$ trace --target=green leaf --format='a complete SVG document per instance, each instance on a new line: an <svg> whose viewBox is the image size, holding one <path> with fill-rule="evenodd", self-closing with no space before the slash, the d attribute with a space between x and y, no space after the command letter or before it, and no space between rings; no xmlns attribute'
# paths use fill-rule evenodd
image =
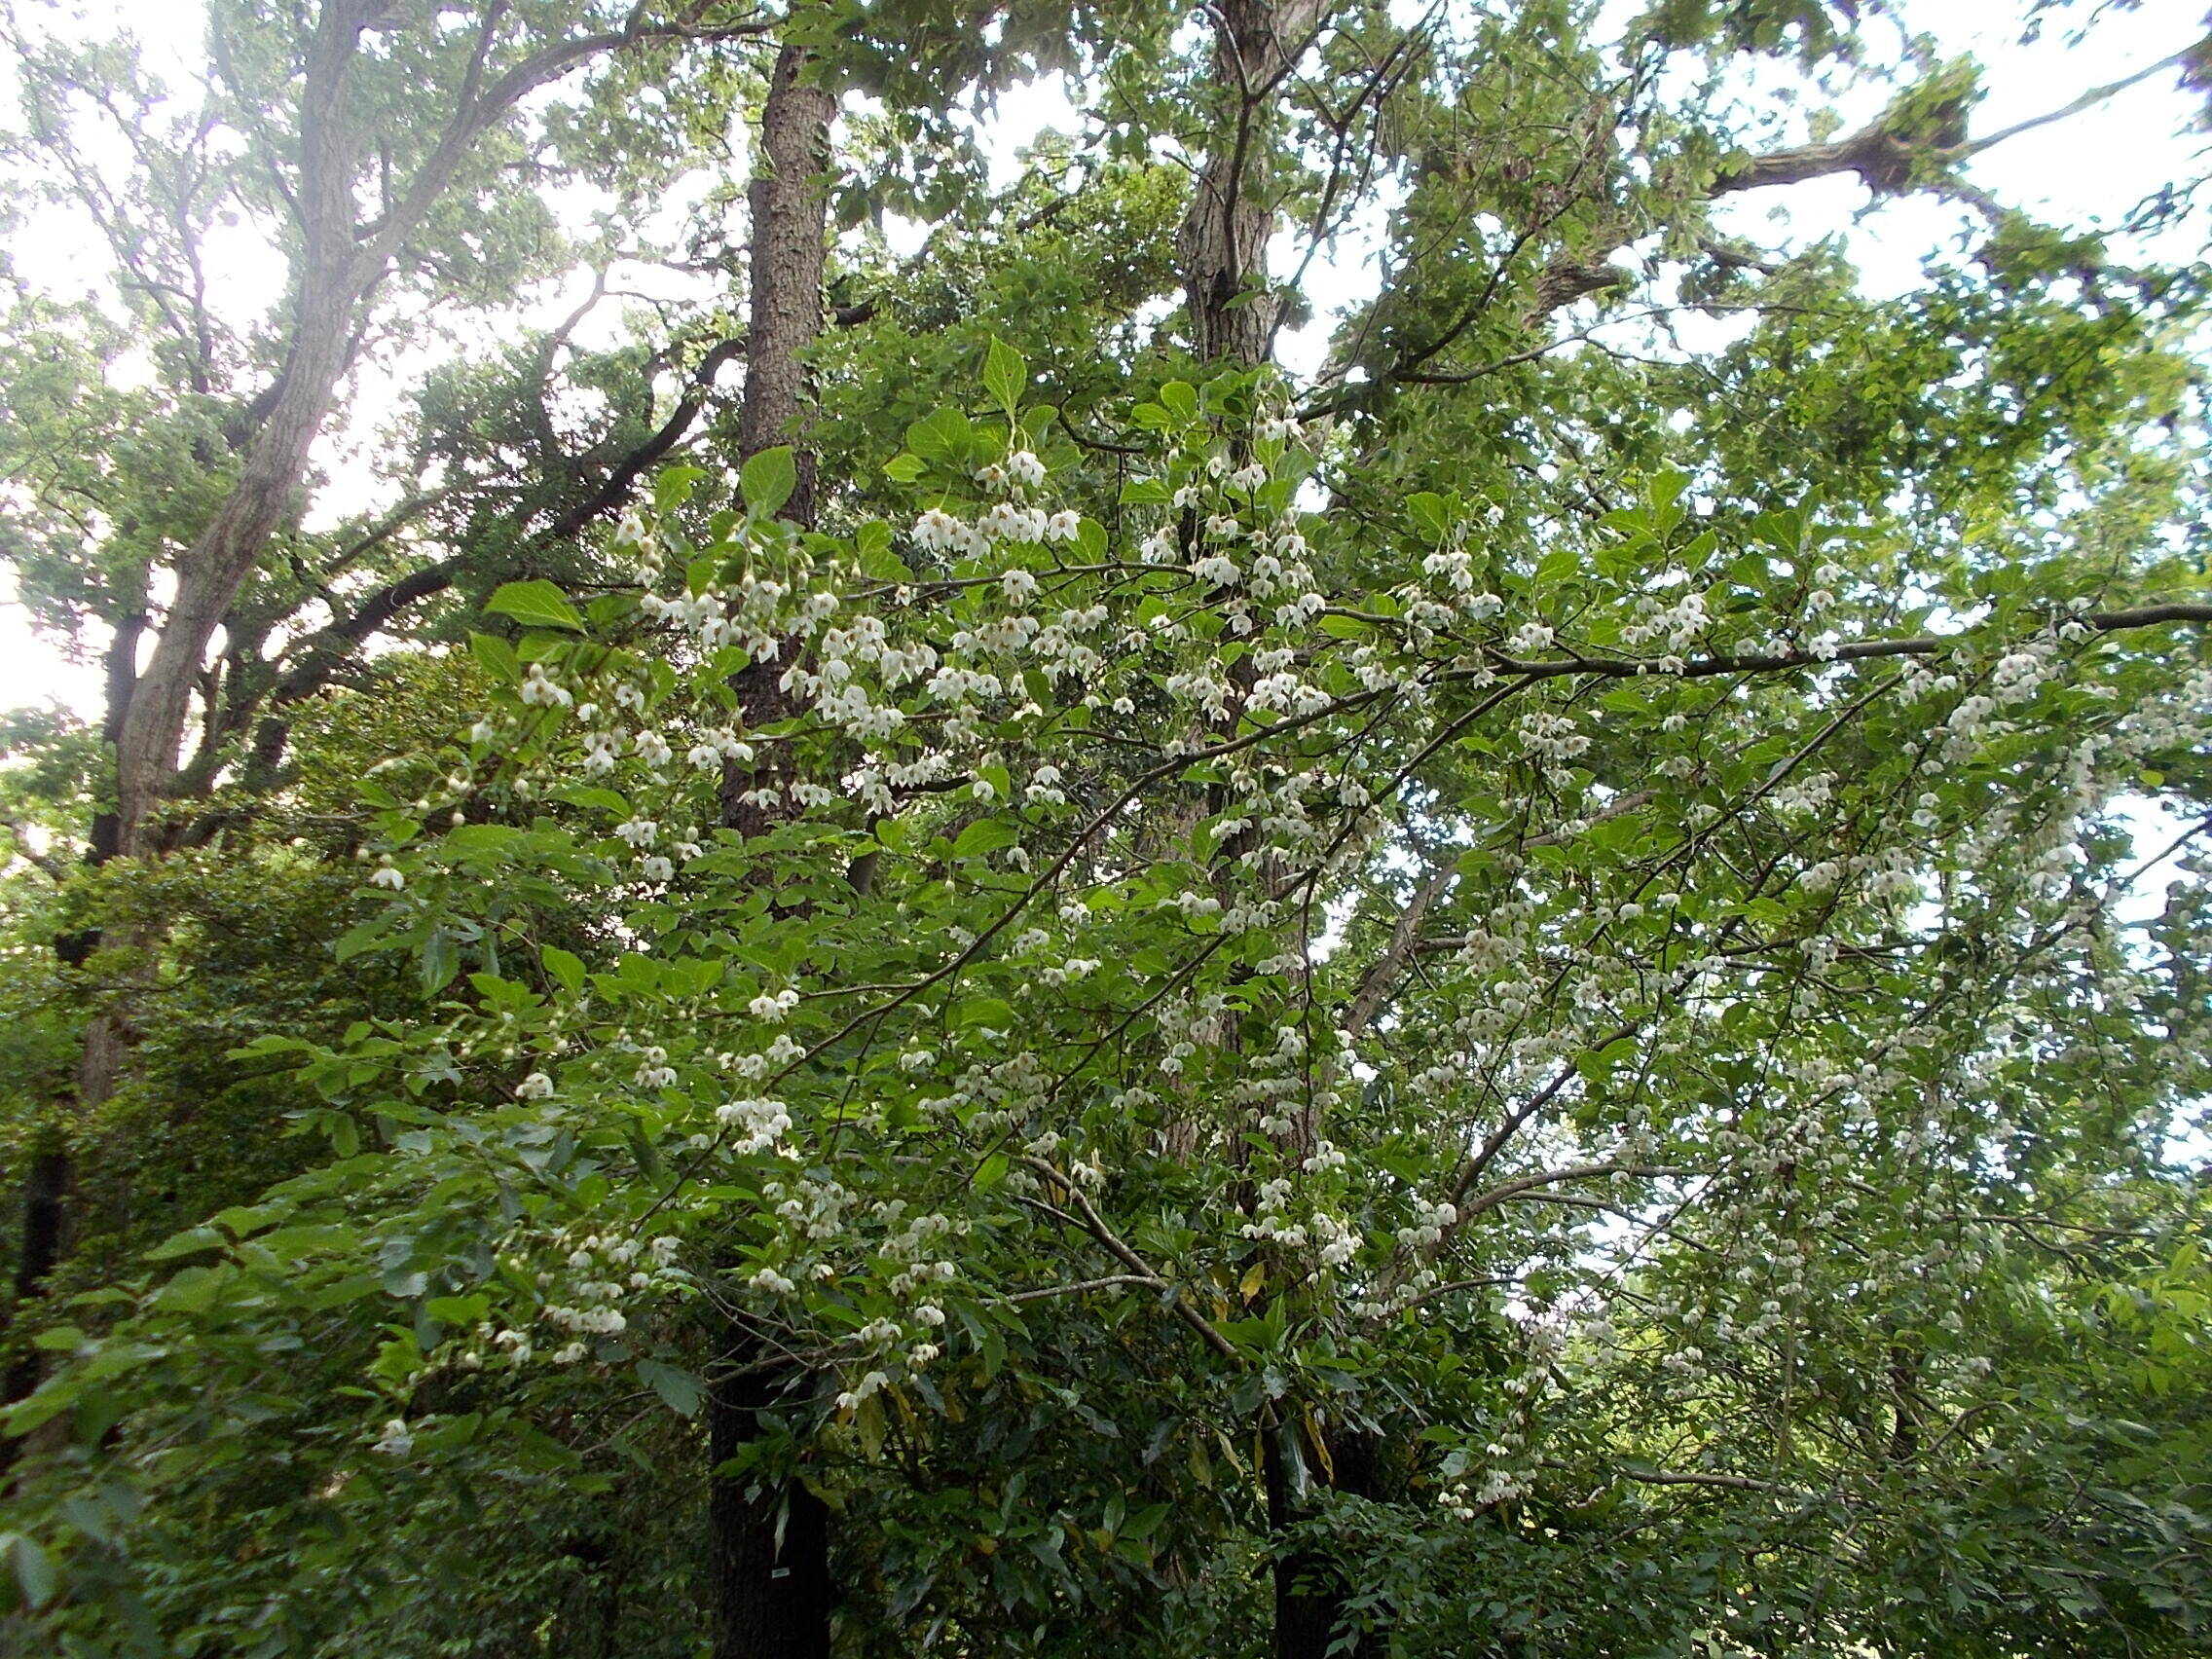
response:
<svg viewBox="0 0 2212 1659"><path fill-rule="evenodd" d="M654 505L656 513L664 515L674 511L687 500L697 483L707 476L705 471L697 466L682 464L664 468L656 478L654 485Z"/></svg>
<svg viewBox="0 0 2212 1659"><path fill-rule="evenodd" d="M888 525L880 521L869 521L860 527L854 537L856 560L862 572L873 580L903 582L912 580L912 571L892 551L892 534Z"/></svg>
<svg viewBox="0 0 2212 1659"><path fill-rule="evenodd" d="M144 1259L151 1262L165 1262L178 1259L207 1250L224 1248L229 1242L222 1233L210 1226L201 1226L178 1233L146 1251Z"/></svg>
<svg viewBox="0 0 2212 1659"><path fill-rule="evenodd" d="M1001 848L1014 844L1019 838L1018 829L1007 820L994 818L976 821L964 829L953 844L953 858L963 860L977 858Z"/></svg>
<svg viewBox="0 0 2212 1659"><path fill-rule="evenodd" d="M1028 385L1028 365L1022 355L994 337L990 344L983 375L984 388L1011 417L1017 409Z"/></svg>
<svg viewBox="0 0 2212 1659"><path fill-rule="evenodd" d="M585 966L577 955L560 947L548 945L540 948L541 961L548 975L571 994L578 992L584 983Z"/></svg>
<svg viewBox="0 0 2212 1659"><path fill-rule="evenodd" d="M965 414L953 409L940 409L909 425L906 435L909 450L925 461L957 468L963 467L975 435L973 424Z"/></svg>
<svg viewBox="0 0 2212 1659"><path fill-rule="evenodd" d="M420 961L421 982L425 993L434 993L449 984L458 973L459 963L458 942L452 933L443 927L433 929L423 943Z"/></svg>
<svg viewBox="0 0 2212 1659"><path fill-rule="evenodd" d="M502 584L486 603L485 609L510 616L527 625L560 628L574 631L583 628L582 618L553 582L540 578Z"/></svg>
<svg viewBox="0 0 2212 1659"><path fill-rule="evenodd" d="M749 512L761 519L772 518L791 498L796 487L797 475L793 449L789 446L779 446L756 453L744 462L740 478L742 496Z"/></svg>
<svg viewBox="0 0 2212 1659"><path fill-rule="evenodd" d="M642 1359L636 1365L637 1375L679 1416L689 1418L696 1413L704 1392L703 1381L693 1374L653 1360Z"/></svg>
<svg viewBox="0 0 2212 1659"><path fill-rule="evenodd" d="M927 465L919 457L911 454L902 453L884 465L883 472L888 479L900 483L912 483L926 475Z"/></svg>
<svg viewBox="0 0 2212 1659"><path fill-rule="evenodd" d="M502 682L519 681L523 675L519 661L511 645L499 637L472 632L469 639L471 652L485 669Z"/></svg>
<svg viewBox="0 0 2212 1659"><path fill-rule="evenodd" d="M568 786L554 792L555 798L574 805L600 809L627 818L631 813L630 804L624 796L615 791L594 786Z"/></svg>
<svg viewBox="0 0 2212 1659"><path fill-rule="evenodd" d="M55 1571L51 1560L43 1548L27 1536L18 1533L11 1533L0 1537L11 1555L15 1575L25 1604L34 1610L44 1606L54 1596L55 1585Z"/></svg>

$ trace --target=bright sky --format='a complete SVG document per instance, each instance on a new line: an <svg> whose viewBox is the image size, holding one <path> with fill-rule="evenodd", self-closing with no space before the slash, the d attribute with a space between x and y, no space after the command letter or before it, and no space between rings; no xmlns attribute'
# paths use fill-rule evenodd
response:
<svg viewBox="0 0 2212 1659"><path fill-rule="evenodd" d="M2188 132L2194 106L2162 76L2061 124L2020 136L1973 161L1971 177L1993 195L2063 225L2085 229L2114 223L2162 181L2182 174L2204 136ZM2197 0L2149 0L2132 14L2105 8L2083 42L2070 46L2057 26L2031 48L2014 42L2015 0L1905 0L1899 15L1909 26L1935 34L1946 55L1970 52L1986 65L1989 95L1973 117L1974 131L1986 133L2064 105L2089 88L2111 83L2182 48L2201 33ZM1867 211L1867 193L1852 179L1839 178L1786 189L1748 193L1727 204L1724 218L1758 240L1799 245L1828 235L1845 237L1870 290L1894 294L1912 285L1927 253L1957 248L1977 227L1966 210L1915 197ZM0 708L53 700L96 719L100 679L92 663L71 663L54 641L35 635L5 586L0 584ZM1282 347L1286 364L1309 372L1321 360L1334 314L1374 290L1376 220L1312 265L1305 282L1318 320ZM1004 95L987 133L996 170L1005 178L1017 166L1020 148L1045 127L1070 125L1071 105L1058 84L1043 84ZM117 20L143 40L153 60L182 69L197 58L200 9L172 0L119 0ZM27 276L74 287L90 247L76 253L42 229L11 251ZM1746 99L1784 122L1775 142L1804 141L1804 110L1754 89ZM1886 90L1869 88L1842 107L1852 126L1878 112ZM575 296L553 292L532 306L537 319L560 315ZM268 292L276 275L242 267L230 279ZM1300 251L1285 245L1273 263L1286 270ZM2171 258L2198 251L2194 245L2158 249ZM1622 16L1640 9L1634 0L1616 0Z"/></svg>

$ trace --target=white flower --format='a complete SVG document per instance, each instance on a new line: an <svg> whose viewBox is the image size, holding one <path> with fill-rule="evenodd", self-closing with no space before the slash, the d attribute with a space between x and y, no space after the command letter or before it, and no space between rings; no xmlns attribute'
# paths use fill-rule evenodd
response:
<svg viewBox="0 0 2212 1659"><path fill-rule="evenodd" d="M651 767L658 768L666 765L673 757L673 749L656 731L645 730L637 735L634 745L635 753Z"/></svg>
<svg viewBox="0 0 2212 1659"><path fill-rule="evenodd" d="M472 744L487 745L494 741L495 729L489 719L479 719L470 729L469 737Z"/></svg>
<svg viewBox="0 0 2212 1659"><path fill-rule="evenodd" d="M402 890L405 884L404 873L392 866L389 856L386 855L380 862L379 867L373 871L370 877L372 885L396 892Z"/></svg>
<svg viewBox="0 0 2212 1659"><path fill-rule="evenodd" d="M516 1087L514 1091L517 1099L541 1099L550 1097L554 1092L554 1084L548 1075L541 1071L534 1071L523 1079Z"/></svg>
<svg viewBox="0 0 2212 1659"><path fill-rule="evenodd" d="M1045 540L1071 542L1079 538L1081 527L1081 515L1073 510L1064 510L1053 514L1048 519L1045 530Z"/></svg>
<svg viewBox="0 0 2212 1659"><path fill-rule="evenodd" d="M656 840L659 826L656 821L634 819L617 826L614 833L629 844L634 850L652 846Z"/></svg>
<svg viewBox="0 0 2212 1659"><path fill-rule="evenodd" d="M1017 604L1026 602L1036 594L1038 586L1035 576L1029 571L1016 568L1006 571L1001 579L1001 586L1008 600Z"/></svg>
<svg viewBox="0 0 2212 1659"><path fill-rule="evenodd" d="M555 707L570 707L573 697L569 691L547 678L541 664L532 663L520 693L522 701L533 706Z"/></svg>
<svg viewBox="0 0 2212 1659"><path fill-rule="evenodd" d="M1005 472L1019 484L1032 488L1042 485L1046 477L1046 468L1038 457L1027 451L1019 451L1010 456L1006 463Z"/></svg>
<svg viewBox="0 0 2212 1659"><path fill-rule="evenodd" d="M404 1419L395 1418L385 1423L381 1437L371 1449L377 1453L396 1457L405 1457L412 1451L413 1437Z"/></svg>
<svg viewBox="0 0 2212 1659"><path fill-rule="evenodd" d="M672 861L664 855L649 855L641 861L640 871L642 879L647 882L666 882L672 878L674 871Z"/></svg>
<svg viewBox="0 0 2212 1659"><path fill-rule="evenodd" d="M788 988L776 994L763 993L751 1000L748 1011L757 1019L771 1023L780 1023L796 1005L799 999L797 990Z"/></svg>
<svg viewBox="0 0 2212 1659"><path fill-rule="evenodd" d="M920 515L912 528L911 535L914 541L926 551L939 552L950 548L959 530L958 521L940 509L933 508Z"/></svg>
<svg viewBox="0 0 2212 1659"><path fill-rule="evenodd" d="M979 777L975 779L972 788L973 795L977 801L987 803L994 799L996 793L995 787L989 779Z"/></svg>

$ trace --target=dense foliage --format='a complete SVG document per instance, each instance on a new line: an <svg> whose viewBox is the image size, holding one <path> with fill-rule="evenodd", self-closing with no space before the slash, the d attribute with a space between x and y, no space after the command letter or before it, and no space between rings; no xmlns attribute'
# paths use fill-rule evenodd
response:
<svg viewBox="0 0 2212 1659"><path fill-rule="evenodd" d="M25 118L7 148L17 191L88 213L112 240L113 290L72 307L20 280L5 317L13 565L26 599L111 669L105 730L25 716L14 731L0 1135L19 1205L0 1628L21 1651L252 1654L1977 1655L2200 1652L2212 1599L2212 1262L2203 1243L2212 726L2202 333L2209 273L2031 222L1972 184L1976 73L1841 7L1565 4L888 4L290 8L218 0L203 107L157 96L126 52L10 18ZM1779 254L1721 228L1729 197L1833 174L1971 203L1973 242L1885 301L1825 242ZM315 512L307 445L203 639L183 620L229 566L329 318L406 391L382 419L380 510ZM693 277L603 351L515 322L534 278L629 261ZM1382 226L1382 278L1309 377L1274 361L1310 250L1367 215ZM1048 70L1073 73L1085 119L995 190L962 107ZM1781 142L1737 98L1751 63L1820 90L1898 83L1871 125ZM267 318L226 318L199 273L211 227L245 221L294 274ZM103 98L187 135L98 171L64 129ZM339 151L354 288L330 312L308 181ZM190 661L192 755L145 739L166 653ZM561 224L583 184L606 194L591 245ZM2137 227L2187 232L2191 179ZM895 253L885 214L924 220L919 253ZM662 197L705 170L677 232Z"/></svg>

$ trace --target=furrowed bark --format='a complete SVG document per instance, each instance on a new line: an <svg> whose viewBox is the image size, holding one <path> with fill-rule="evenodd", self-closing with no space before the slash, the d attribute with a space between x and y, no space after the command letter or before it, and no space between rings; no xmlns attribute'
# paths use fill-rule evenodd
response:
<svg viewBox="0 0 2212 1659"><path fill-rule="evenodd" d="M1274 226L1275 206L1267 173L1267 133L1276 90L1328 13L1331 0L1226 0L1215 12L1215 60L1221 79L1236 92L1234 121L1217 136L1198 174L1196 190L1177 238L1195 352L1203 361L1250 368L1268 359L1278 302L1267 291L1266 245Z"/></svg>
<svg viewBox="0 0 2212 1659"><path fill-rule="evenodd" d="M721 1333L722 1363L708 1391L710 1569L714 1659L829 1659L831 1601L829 1509L800 1480L718 1472L761 1433L760 1412L806 1382L789 1370L761 1363L770 1356L761 1333L741 1314L728 1318ZM751 298L740 432L741 460L799 437L804 373L801 352L817 339L823 323L828 198L819 181L836 105L830 92L805 80L808 54L788 43L778 53L762 112L748 196L751 218ZM724 771L722 823L750 837L772 829L778 810L742 798L755 790L789 783L783 746L766 746L759 771ZM759 661L732 680L750 727L772 723L791 713L779 683L784 664ZM793 445L797 486L782 512L794 523L811 527L816 509L814 460L800 441Z"/></svg>

